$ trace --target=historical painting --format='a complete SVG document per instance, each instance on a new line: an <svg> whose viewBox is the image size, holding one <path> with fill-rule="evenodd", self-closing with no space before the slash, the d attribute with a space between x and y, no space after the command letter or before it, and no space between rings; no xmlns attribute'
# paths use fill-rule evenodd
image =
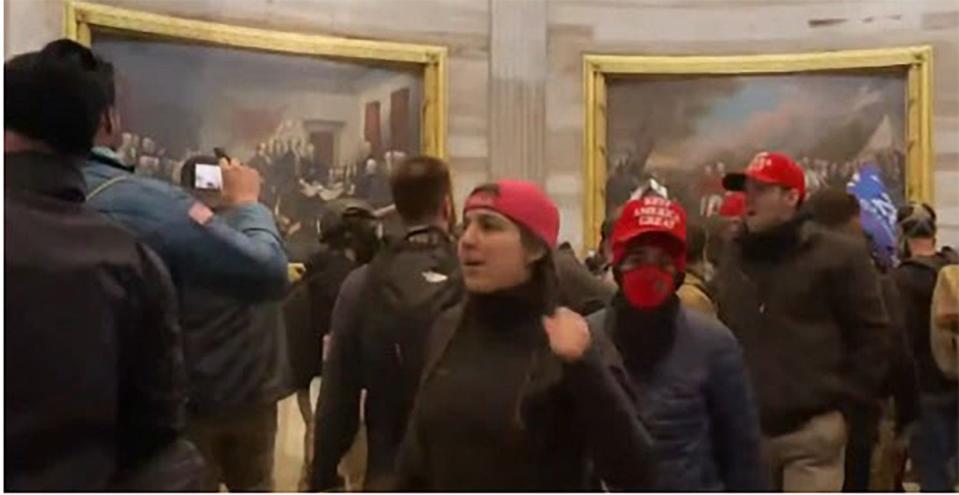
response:
<svg viewBox="0 0 959 495"><path fill-rule="evenodd" d="M880 208L886 219L910 196L908 169L925 167L909 149L911 120L917 116L909 112L910 76L908 69L893 66L859 70L831 70L737 74L733 73L602 74L602 89L593 91L604 99L605 115L594 113L603 135L594 134L597 153L590 154L594 165L604 169L589 176L603 181L593 185L603 198L596 198L597 216L608 217L624 202L652 186L679 201L693 219L716 216L726 194L721 184L724 173L743 170L757 153L764 151L786 152L805 170L807 195L830 185L860 192L857 183L868 176L869 182L879 184ZM913 135L917 124L912 120Z"/></svg>
<svg viewBox="0 0 959 495"><path fill-rule="evenodd" d="M389 212L392 201L388 180L391 166L406 157L424 151L424 129L425 80L424 64L256 50L114 29L92 27L89 41L94 51L114 64L117 84L117 106L124 131L118 153L140 175L179 184L182 162L194 155L214 155L214 147L258 170L263 178L261 202L273 211L292 260L300 261L318 248L319 224L325 204L338 198L362 198L381 212Z"/></svg>
<svg viewBox="0 0 959 495"><path fill-rule="evenodd" d="M809 194L826 185L845 187L861 164L876 163L894 201L901 202L905 191L905 104L904 77L895 75L826 75L798 75L711 77L649 80L611 79L608 83L607 143L609 154L606 188L606 214L623 203L647 177L656 178L691 215L709 216L716 214L724 193L721 182L724 172L742 170L759 151L778 151L787 153L805 169Z"/></svg>

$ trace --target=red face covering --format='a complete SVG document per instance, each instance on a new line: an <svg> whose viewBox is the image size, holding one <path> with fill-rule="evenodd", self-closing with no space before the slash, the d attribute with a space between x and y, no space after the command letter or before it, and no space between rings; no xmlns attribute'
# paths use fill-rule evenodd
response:
<svg viewBox="0 0 959 495"><path fill-rule="evenodd" d="M655 308L662 305L674 291L674 277L670 272L660 267L647 265L638 267L622 274L622 288L627 300L635 307L642 310Z"/></svg>

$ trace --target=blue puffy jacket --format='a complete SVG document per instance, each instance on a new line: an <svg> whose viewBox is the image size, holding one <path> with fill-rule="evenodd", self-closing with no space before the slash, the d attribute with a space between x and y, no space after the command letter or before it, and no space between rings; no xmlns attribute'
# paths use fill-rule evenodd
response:
<svg viewBox="0 0 959 495"><path fill-rule="evenodd" d="M760 432L757 412L738 343L727 328L717 320L682 307L676 313L675 340L672 348L647 379L630 373L637 397L637 407L643 422L654 439L657 464L657 491L768 491L766 471L760 455ZM612 337L614 325L613 313L607 309L591 315L587 320L593 332L603 331Z"/></svg>
<svg viewBox="0 0 959 495"><path fill-rule="evenodd" d="M200 287L247 302L259 302L282 299L287 286L287 258L272 215L267 208L259 204L245 205L223 211L202 225L191 217L190 210L197 205L197 200L181 188L156 180L131 174L132 170L122 164L111 150L99 147L94 149L90 160L83 169L88 196L96 192L87 202L89 206L117 220L158 253L168 267L178 288Z"/></svg>

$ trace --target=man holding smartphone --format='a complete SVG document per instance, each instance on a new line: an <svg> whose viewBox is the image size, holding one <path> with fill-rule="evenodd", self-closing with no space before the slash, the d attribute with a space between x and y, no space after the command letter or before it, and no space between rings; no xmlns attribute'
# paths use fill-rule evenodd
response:
<svg viewBox="0 0 959 495"><path fill-rule="evenodd" d="M206 488L215 492L223 482L230 491L272 491L273 456L277 426L277 402L295 391L280 303L270 301L253 304L208 288L187 286L180 290L184 302L180 318L184 331L188 378L190 382L187 435L202 452L208 466ZM198 156L188 159L181 168L180 185L214 214L228 213L230 200L225 197L225 184L236 165L230 162L224 151L217 149L217 156Z"/></svg>
<svg viewBox="0 0 959 495"><path fill-rule="evenodd" d="M111 103L101 117L92 152L83 169L89 205L125 225L159 253L173 275L178 288L189 285L213 289L249 302L279 299L283 297L287 284L287 259L271 213L258 200L262 181L257 171L234 160L222 163L222 215L216 215L183 189L163 182L134 175L131 167L124 164L115 151L122 137L118 113L115 107L115 84L112 64L93 55L88 48L67 40L51 42L52 50L65 61L72 61L97 76Z"/></svg>
<svg viewBox="0 0 959 495"><path fill-rule="evenodd" d="M221 300L243 305L258 305L282 299L287 289L287 258L271 212L258 202L262 179L257 171L234 160L209 160L220 167L222 187L217 196L216 211L184 189L156 180L135 175L116 153L122 137L115 101L113 65L95 56L88 48L68 40L57 40L44 49L67 64L75 64L98 80L109 102L107 109L101 114L92 152L82 169L87 188L87 205L123 224L140 240L157 252L171 273L178 293L185 344L185 357L188 373L193 377L202 368L216 386L204 387L191 382L189 397L213 403L235 394L244 387L217 378L254 369L262 380L275 379L281 374L263 368L261 359L243 354L245 346L225 346L212 354L206 351L215 340L204 327L189 318ZM191 400L191 420L199 413ZM258 415L269 419L270 410ZM244 449L234 449L234 453L241 456Z"/></svg>

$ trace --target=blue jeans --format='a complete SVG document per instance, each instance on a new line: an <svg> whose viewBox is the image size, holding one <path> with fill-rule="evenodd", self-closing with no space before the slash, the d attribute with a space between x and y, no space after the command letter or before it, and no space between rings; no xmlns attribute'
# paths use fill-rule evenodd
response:
<svg viewBox="0 0 959 495"><path fill-rule="evenodd" d="M919 475L921 490L925 492L953 492L957 481L957 422L959 418L959 411L955 397L929 396L923 395L920 400L921 410L919 421L910 443L910 454Z"/></svg>

